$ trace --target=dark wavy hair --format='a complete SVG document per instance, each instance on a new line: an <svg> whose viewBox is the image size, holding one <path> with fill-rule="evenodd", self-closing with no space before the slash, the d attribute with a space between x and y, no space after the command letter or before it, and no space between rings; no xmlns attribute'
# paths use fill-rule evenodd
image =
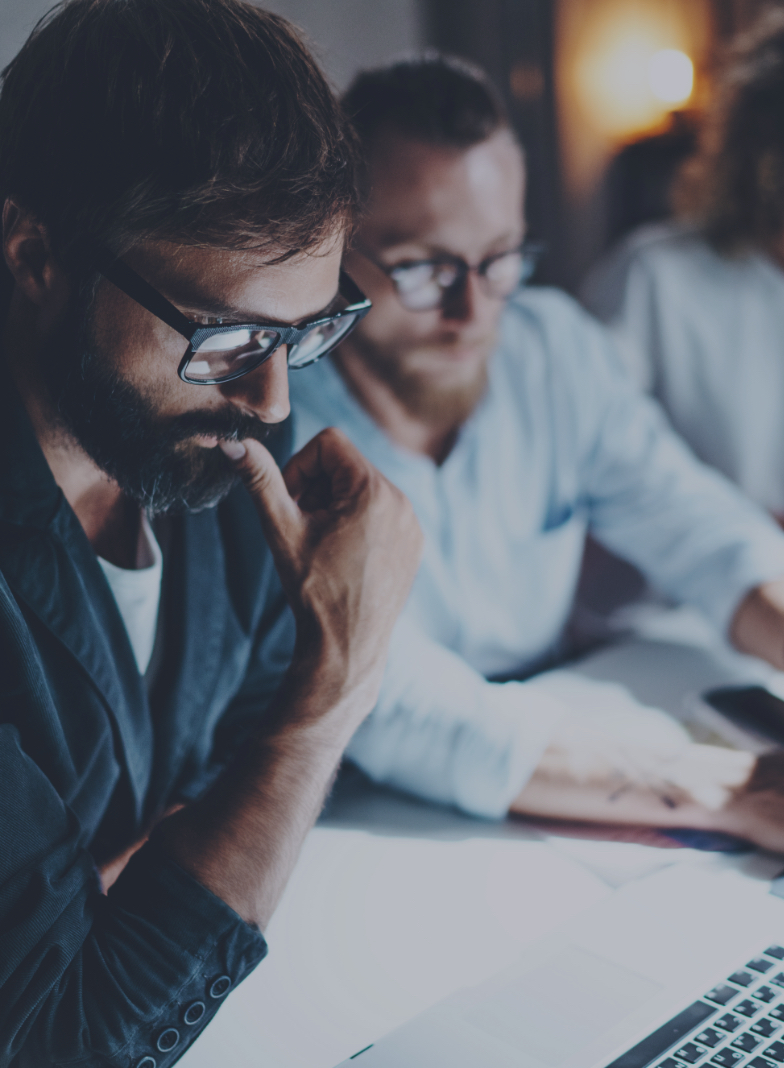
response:
<svg viewBox="0 0 784 1068"><path fill-rule="evenodd" d="M64 0L43 18L2 76L0 96L0 198L12 197L46 225L54 253L66 268L85 267L96 241L119 254L151 237L207 247L262 249L278 261L314 247L339 223L350 221L357 204L355 140L324 77L296 31L286 20L240 0Z"/></svg>
<svg viewBox="0 0 784 1068"><path fill-rule="evenodd" d="M756 245L763 245L784 230L784 9L769 9L751 29L735 40L717 80L714 96L704 121L697 153L686 163L674 185L673 198L678 213L699 223L714 246L723 253L739 252Z"/></svg>

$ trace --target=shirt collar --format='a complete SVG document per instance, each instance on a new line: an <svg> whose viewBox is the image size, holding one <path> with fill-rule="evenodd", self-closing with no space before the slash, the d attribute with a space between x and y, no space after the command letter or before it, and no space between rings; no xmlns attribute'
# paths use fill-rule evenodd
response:
<svg viewBox="0 0 784 1068"><path fill-rule="evenodd" d="M320 411L326 425L334 424L354 433L355 443L361 442L360 448L367 458L383 470L388 469L390 460L394 459L395 464L408 471L416 469L436 476L448 468L454 467L486 413L492 411L493 382L497 351L503 334L499 330L499 340L488 364L488 378L486 388L473 410L460 428L453 446L445 461L438 465L428 456L413 452L394 442L376 422L351 392L346 382L329 356L315 367L320 374L320 382L313 374L302 393L306 405ZM292 396L296 402L297 392L292 389Z"/></svg>

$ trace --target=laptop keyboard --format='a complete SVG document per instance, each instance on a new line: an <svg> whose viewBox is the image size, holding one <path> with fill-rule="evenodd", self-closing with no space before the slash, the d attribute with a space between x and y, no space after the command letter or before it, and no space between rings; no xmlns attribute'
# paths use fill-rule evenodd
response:
<svg viewBox="0 0 784 1068"><path fill-rule="evenodd" d="M615 1061L607 1068L784 1068L784 947L773 945L707 992L703 997Z"/></svg>

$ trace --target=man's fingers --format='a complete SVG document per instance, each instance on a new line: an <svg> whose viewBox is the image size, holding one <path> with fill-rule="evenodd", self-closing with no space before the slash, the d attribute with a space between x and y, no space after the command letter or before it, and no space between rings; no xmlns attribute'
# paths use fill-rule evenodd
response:
<svg viewBox="0 0 784 1068"><path fill-rule="evenodd" d="M246 485L259 511L266 534L276 533L288 541L298 532L301 518L299 508L291 498L281 472L269 451L259 442L253 439L246 439L241 442L233 441L220 442L222 450L230 458Z"/></svg>
<svg viewBox="0 0 784 1068"><path fill-rule="evenodd" d="M330 485L332 501L354 496L366 481L370 468L368 462L343 433L335 428L327 428L318 434L290 459L283 472L285 483L292 498L298 500L313 491L315 485L324 485L325 475Z"/></svg>

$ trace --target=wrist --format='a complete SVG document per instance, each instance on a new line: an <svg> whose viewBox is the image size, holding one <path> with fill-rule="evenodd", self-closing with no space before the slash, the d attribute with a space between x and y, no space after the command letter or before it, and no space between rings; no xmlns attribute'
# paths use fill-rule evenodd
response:
<svg viewBox="0 0 784 1068"><path fill-rule="evenodd" d="M763 658L779 670L784 670L784 579L759 585L747 593L736 610L731 624L730 635L733 644L743 652Z"/></svg>
<svg viewBox="0 0 784 1068"><path fill-rule="evenodd" d="M318 627L312 620L308 626L301 626L298 620L296 643L288 675L295 678L305 685L316 686L338 703L357 694L373 692L373 704L377 696L388 657L389 635L384 629L380 631L370 625L349 627Z"/></svg>
<svg viewBox="0 0 784 1068"><path fill-rule="evenodd" d="M319 739L319 744L342 751L359 725L372 709L377 701L385 664L381 658L368 669L362 670L351 664L342 649L327 641L311 640L306 642L298 640L291 662L272 706L264 718L263 735L268 739L275 733L290 741L304 730Z"/></svg>

